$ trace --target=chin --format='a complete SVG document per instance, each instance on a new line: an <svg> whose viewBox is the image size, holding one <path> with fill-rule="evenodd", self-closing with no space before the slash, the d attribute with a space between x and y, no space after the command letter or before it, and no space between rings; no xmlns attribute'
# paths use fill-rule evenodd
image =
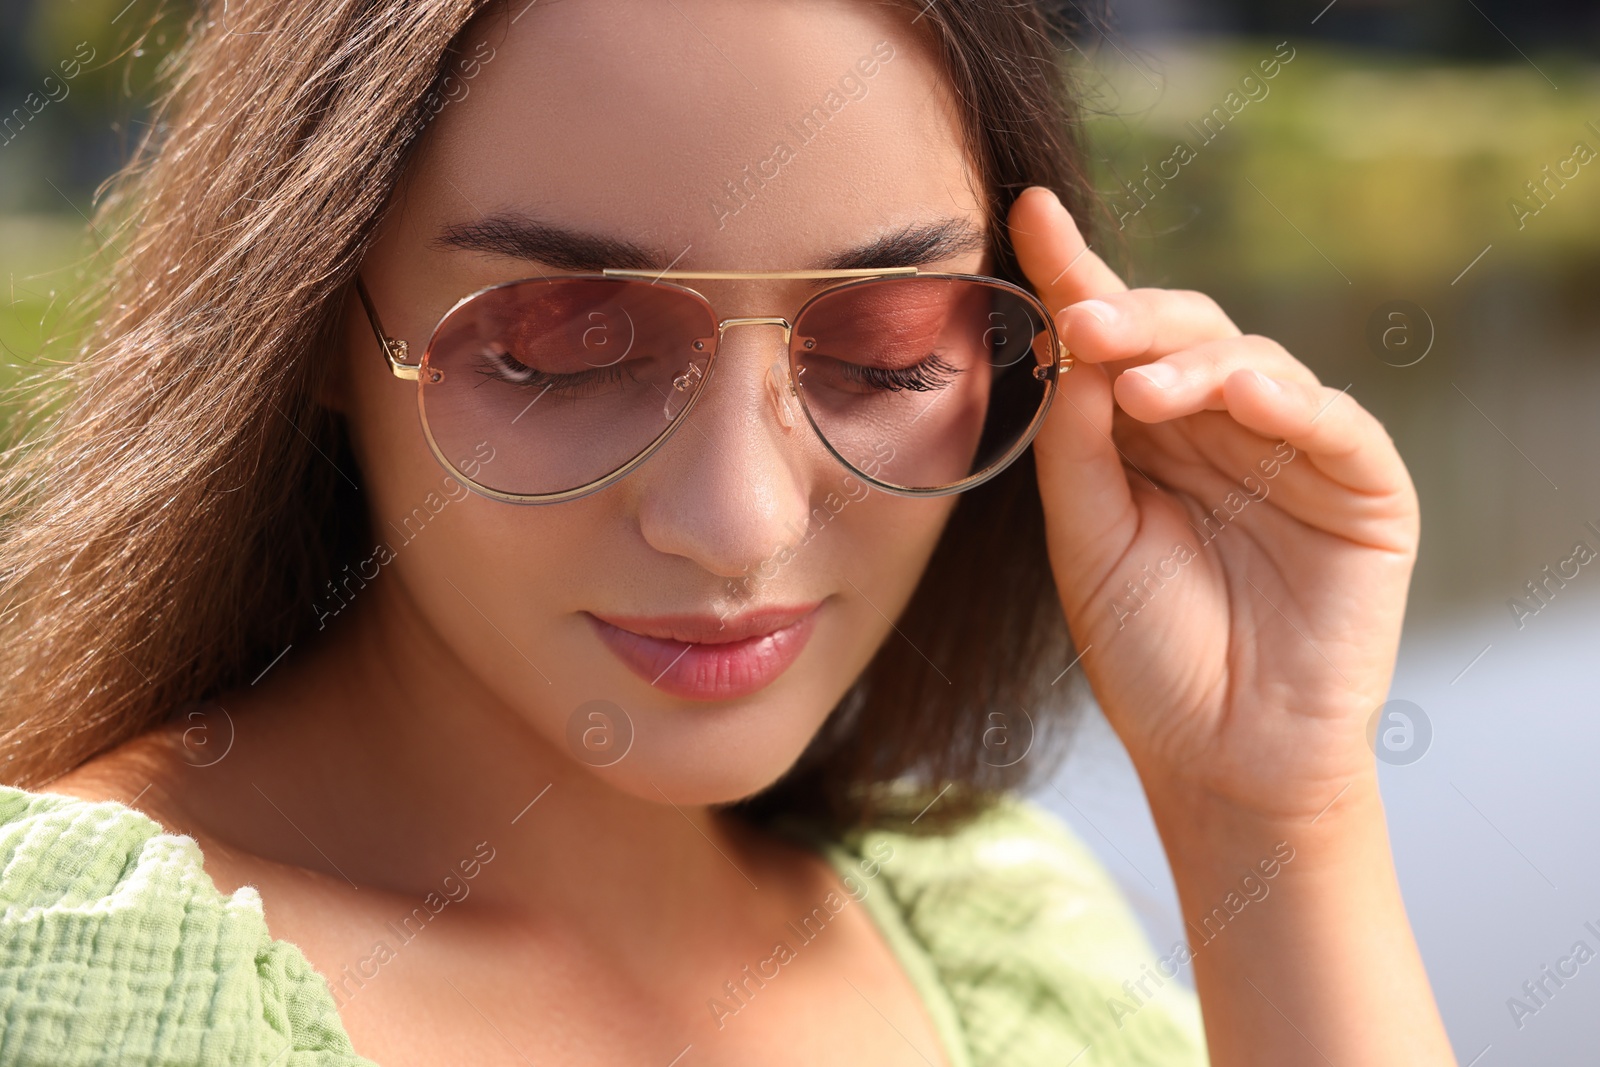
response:
<svg viewBox="0 0 1600 1067"><path fill-rule="evenodd" d="M756 702L717 713L703 708L679 708L633 713L636 733L626 754L605 766L590 764L594 773L613 788L653 803L670 802L677 805L731 804L760 792L778 780L799 758L833 707L833 701L808 701L805 714L796 714L797 700Z"/></svg>

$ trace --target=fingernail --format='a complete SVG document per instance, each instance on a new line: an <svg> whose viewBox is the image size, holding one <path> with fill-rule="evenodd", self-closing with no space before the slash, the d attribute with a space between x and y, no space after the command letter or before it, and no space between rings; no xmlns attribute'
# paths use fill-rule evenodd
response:
<svg viewBox="0 0 1600 1067"><path fill-rule="evenodd" d="M1093 299L1079 302L1076 306L1089 312L1101 323L1105 325L1113 325L1120 319L1120 313L1114 306L1104 301Z"/></svg>
<svg viewBox="0 0 1600 1067"><path fill-rule="evenodd" d="M1282 385L1274 379L1256 370L1254 373L1259 385L1268 391L1275 393L1282 393Z"/></svg>
<svg viewBox="0 0 1600 1067"><path fill-rule="evenodd" d="M1128 373L1136 374L1142 377L1155 387L1161 389L1169 388L1177 383L1179 376L1177 370L1170 365L1158 362L1129 369Z"/></svg>
<svg viewBox="0 0 1600 1067"><path fill-rule="evenodd" d="M1053 206L1052 210L1058 212L1069 220L1073 219L1071 213L1066 207L1058 194L1050 186L1041 185L1029 187L1042 190L1049 198Z"/></svg>

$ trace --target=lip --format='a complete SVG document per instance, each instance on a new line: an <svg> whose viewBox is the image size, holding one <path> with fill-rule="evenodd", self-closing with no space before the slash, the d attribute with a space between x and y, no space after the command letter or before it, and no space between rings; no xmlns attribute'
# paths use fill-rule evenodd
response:
<svg viewBox="0 0 1600 1067"><path fill-rule="evenodd" d="M802 651L814 627L821 601L808 604L768 608L725 619L710 615L617 616L584 612L601 641L636 675L659 690L684 698L705 701L734 699L761 690L789 667Z"/></svg>

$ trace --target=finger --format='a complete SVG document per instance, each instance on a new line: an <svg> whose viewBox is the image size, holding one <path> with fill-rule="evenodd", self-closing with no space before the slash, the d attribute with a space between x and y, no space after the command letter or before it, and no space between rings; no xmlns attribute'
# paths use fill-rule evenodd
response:
<svg viewBox="0 0 1600 1067"><path fill-rule="evenodd" d="M1101 367L1080 363L1059 379L1056 396L1033 446L1045 513L1052 567L1068 618L1082 618L1086 605L1137 533L1138 517L1122 457L1110 434L1114 410L1109 378ZM1089 247L1070 214L1051 190L1035 186L1024 190L1010 210L1008 224L1018 262L1053 319L1068 305L1092 297L1127 291L1127 285Z"/></svg>
<svg viewBox="0 0 1600 1067"><path fill-rule="evenodd" d="M1228 412L1242 425L1262 435L1285 440L1334 481L1350 490L1372 494L1409 494L1413 491L1406 469L1382 424L1344 391L1296 381L1286 381L1249 369L1234 371L1223 383Z"/></svg>
<svg viewBox="0 0 1600 1067"><path fill-rule="evenodd" d="M1182 493L1207 501L1238 487L1246 476L1264 471L1274 458L1295 454L1293 447L1280 439L1269 438L1247 428L1225 411L1206 411L1180 421L1138 426L1135 432L1128 432L1130 427L1121 424L1115 436L1125 456L1157 484L1182 487ZM1312 471L1324 496L1338 487L1318 471Z"/></svg>
<svg viewBox="0 0 1600 1067"><path fill-rule="evenodd" d="M1070 617L1087 600L1137 531L1137 516L1121 456L1110 435L1114 406L1108 377L1100 367L1079 364L1059 379L1056 396L1033 445L1054 569ZM1071 216L1051 190L1036 186L1024 190L1010 210L1008 222L1018 262L1053 317L1070 304L1092 296L1127 291L1124 282L1090 249Z"/></svg>
<svg viewBox="0 0 1600 1067"><path fill-rule="evenodd" d="M1119 447L1151 478L1161 485L1183 486L1183 492L1203 513L1215 508L1232 491L1263 503L1270 499L1271 509L1253 509L1253 523L1276 511L1297 521L1361 544L1400 548L1405 542L1415 520L1407 516L1406 495L1355 492L1317 467L1306 453L1281 438L1270 438L1245 427L1229 413L1207 411L1181 421L1141 428L1147 432L1118 437Z"/></svg>
<svg viewBox="0 0 1600 1067"><path fill-rule="evenodd" d="M1076 358L1093 362L1146 361L1209 341L1241 336L1239 329L1210 296L1195 291L1145 288L1107 294L1066 306L1055 318L1064 343Z"/></svg>
<svg viewBox="0 0 1600 1067"><path fill-rule="evenodd" d="M1127 285L1088 245L1070 214L1051 190L1041 186L1030 186L1019 195L1007 215L1011 238L1020 266L1053 317L1066 307L1081 300L1105 294L1126 291Z"/></svg>
<svg viewBox="0 0 1600 1067"><path fill-rule="evenodd" d="M1124 411L1143 422L1159 422L1207 410L1226 410L1223 382L1240 369L1256 369L1273 378L1314 386L1320 384L1313 373L1275 341L1258 335L1241 336L1204 343L1125 370L1114 379L1114 396Z"/></svg>
<svg viewBox="0 0 1600 1067"><path fill-rule="evenodd" d="M1060 378L1057 392L1033 446L1045 517L1052 567L1069 619L1078 617L1138 531L1138 520L1124 459L1112 437L1113 405L1109 380L1101 367L1086 364L1076 366Z"/></svg>

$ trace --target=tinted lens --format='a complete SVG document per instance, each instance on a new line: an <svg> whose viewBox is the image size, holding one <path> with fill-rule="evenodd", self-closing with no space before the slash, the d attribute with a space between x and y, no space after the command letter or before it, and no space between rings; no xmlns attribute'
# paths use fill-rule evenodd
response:
<svg viewBox="0 0 1600 1067"><path fill-rule="evenodd" d="M701 385L717 332L714 316L703 300L674 286L623 279L550 279L519 282L490 289L462 303L442 321L429 346L420 378L423 419L435 448L447 462L491 490L514 495L558 494L584 487L612 473L659 442Z"/></svg>
<svg viewBox="0 0 1600 1067"><path fill-rule="evenodd" d="M1038 304L1020 290L1001 284L960 279L907 277L882 279L848 286L820 295L797 318L792 344L800 394L819 433L848 463L885 482L913 490L948 487L996 469L1021 451L1052 387L1050 375L1038 369L1054 366L1050 328Z"/></svg>

